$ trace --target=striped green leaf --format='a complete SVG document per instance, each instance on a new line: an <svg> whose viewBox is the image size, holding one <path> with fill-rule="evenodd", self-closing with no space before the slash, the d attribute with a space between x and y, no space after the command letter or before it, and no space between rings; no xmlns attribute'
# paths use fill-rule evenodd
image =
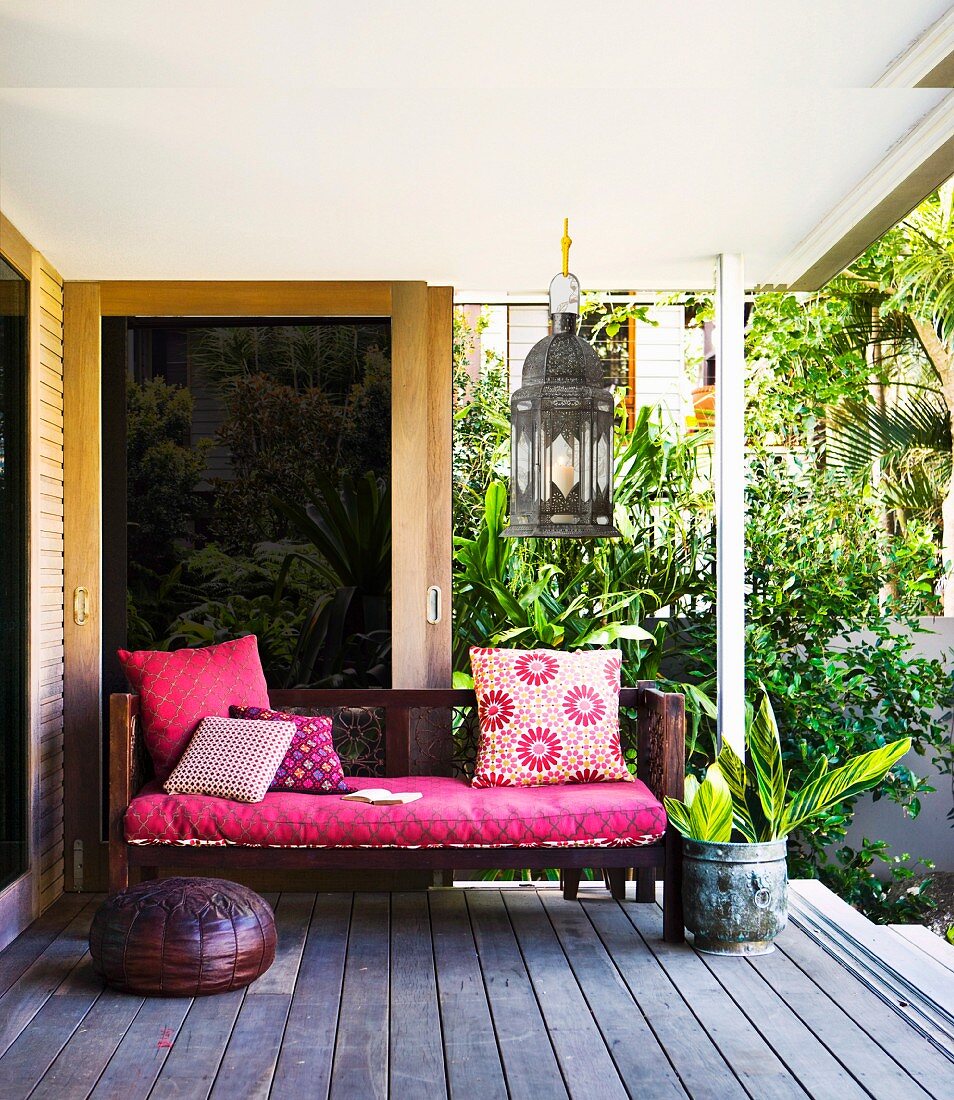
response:
<svg viewBox="0 0 954 1100"><path fill-rule="evenodd" d="M811 819L843 801L875 786L881 782L891 767L907 753L911 745L910 739L901 739L890 744L863 754L839 768L819 775L792 798L781 823L779 835L786 835L807 824Z"/></svg>
<svg viewBox="0 0 954 1100"><path fill-rule="evenodd" d="M705 780L701 783L689 811L689 821L692 839L724 843L731 839L733 820L731 791L718 765L710 765L707 771Z"/></svg>
<svg viewBox="0 0 954 1100"><path fill-rule="evenodd" d="M686 776L684 783L684 802L687 808L690 808L696 796L700 785L698 779L691 774Z"/></svg>
<svg viewBox="0 0 954 1100"><path fill-rule="evenodd" d="M784 834L779 832L784 812L786 788L779 733L768 695L764 695L748 731L748 747L756 777L759 798L769 827L770 836L764 839L772 839Z"/></svg>
<svg viewBox="0 0 954 1100"><path fill-rule="evenodd" d="M668 819L681 834L686 837L691 837L691 828L688 809L685 803L670 797L664 797L664 803Z"/></svg>
<svg viewBox="0 0 954 1100"><path fill-rule="evenodd" d="M725 741L717 759L717 764L724 777L732 795L733 809L733 820L735 827L746 841L755 842L759 839L746 802L747 775L744 763L729 743Z"/></svg>

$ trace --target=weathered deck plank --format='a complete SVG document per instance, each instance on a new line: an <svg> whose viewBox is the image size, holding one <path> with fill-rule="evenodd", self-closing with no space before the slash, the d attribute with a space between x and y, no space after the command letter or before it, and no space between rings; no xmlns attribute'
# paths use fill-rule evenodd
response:
<svg viewBox="0 0 954 1100"><path fill-rule="evenodd" d="M954 1063L891 1008L804 933L794 930L797 934L786 936L779 948L820 989L861 1028L909 1074L926 1093L945 1100L954 1094ZM826 1020L830 1009L824 1008Z"/></svg>
<svg viewBox="0 0 954 1100"><path fill-rule="evenodd" d="M844 1048L841 1043L826 1045L819 1034L810 1027L812 1020L811 1006L813 989L798 989L796 981L791 988L792 1000L782 992L792 977L785 969L786 960L777 952L757 959L745 960L714 956L701 956L706 965L750 1021L811 1096L831 1095L843 1100L863 1100L868 1094L881 1095L870 1087L883 1079L890 1090L897 1088L897 1065L884 1063L885 1056L879 1048L865 1051L863 1043L857 1044L860 1064L852 1056L846 1069ZM818 1030L830 1036L831 1014L824 1014L824 1027ZM840 1062L830 1051L832 1045L842 1053ZM806 1014L795 1006L798 1000L809 1010ZM865 1053L871 1057L870 1064L864 1062ZM868 1039L862 1034L850 1039ZM849 1070L858 1074L858 1080Z"/></svg>
<svg viewBox="0 0 954 1100"><path fill-rule="evenodd" d="M475 890L466 895L468 908L511 1100L535 1100L543 1096L557 1100L567 1094L547 1029L508 916L499 893ZM535 1067L532 1075L525 1072L528 1065Z"/></svg>
<svg viewBox="0 0 954 1100"><path fill-rule="evenodd" d="M449 1094L453 1100L494 1100L507 1094L493 1023L463 892L449 890L433 893L430 898L431 923Z"/></svg>
<svg viewBox="0 0 954 1100"><path fill-rule="evenodd" d="M100 996L73 1035L54 1060L31 1096L56 1100L88 1097L142 1006L144 999L113 991L106 991Z"/></svg>
<svg viewBox="0 0 954 1100"><path fill-rule="evenodd" d="M98 1100L146 1100L171 1049L191 1004L191 998L156 998L147 998L110 1060L90 1095Z"/></svg>
<svg viewBox="0 0 954 1100"><path fill-rule="evenodd" d="M383 1100L388 1094L389 966L389 895L380 892L355 895L339 1013L339 1023L334 1055L330 1093L332 1100Z"/></svg>
<svg viewBox="0 0 954 1100"><path fill-rule="evenodd" d="M390 961L389 1095L407 1100L439 1100L447 1095L440 1015L427 894L421 893L397 893L392 895Z"/></svg>
<svg viewBox="0 0 954 1100"><path fill-rule="evenodd" d="M328 1095L335 1044L353 900L351 894L318 894L314 907L273 1083L273 1096L280 1097L308 1096L322 1099Z"/></svg>
<svg viewBox="0 0 954 1100"><path fill-rule="evenodd" d="M615 966L597 937L580 904L568 904L555 892L541 893L545 908L578 984L588 1003L622 1081L646 1100L684 1098L686 1093L639 1006L634 1000ZM604 897L590 905L616 906L612 898Z"/></svg>
<svg viewBox="0 0 954 1100"><path fill-rule="evenodd" d="M25 1097L33 1090L72 1035L90 1009L90 1000L80 995L51 996L0 1059L0 1097Z"/></svg>
<svg viewBox="0 0 954 1100"><path fill-rule="evenodd" d="M639 1005L688 1093L698 1100L745 1100L746 1092L722 1054L702 1028L668 975L660 966L618 904L608 906L601 903L584 902L583 908L627 985L631 995Z"/></svg>
<svg viewBox="0 0 954 1100"><path fill-rule="evenodd" d="M86 955L89 929L95 909L92 904L82 908L73 918L11 985L0 999L0 1055L4 1054L56 989Z"/></svg>
<svg viewBox="0 0 954 1100"><path fill-rule="evenodd" d="M185 1100L205 1100L210 1094L245 995L245 990L238 990L211 997L198 998L193 1001L175 1039L173 1046L159 1072L155 1085L149 1095L151 1100L171 1100L176 1097Z"/></svg>
<svg viewBox="0 0 954 1100"><path fill-rule="evenodd" d="M595 1081L599 1083L601 1100L628 1096L583 994L573 978L573 974L536 891L529 893L506 892L503 896L570 1095L580 1099L591 1096Z"/></svg>
<svg viewBox="0 0 954 1100"><path fill-rule="evenodd" d="M681 945L666 944L662 938L662 912L656 905L637 904L625 906L625 913L679 990L701 1025L732 1066L750 1095L762 1100L804 1100L806 1092L711 973L699 955Z"/></svg>
<svg viewBox="0 0 954 1100"><path fill-rule="evenodd" d="M0 997L0 1098L200 1100L223 1097L391 1098L395 1100L534 1100L538 1097L623 1097L707 1100L783 1098L945 1100L954 1094L954 1060L800 928L786 930L774 955L745 960L697 955L689 946L664 944L658 905L615 902L601 894L567 904L554 889L505 888L394 894L283 894L276 902L280 946L275 967L249 990L201 1000L142 998L103 989L86 952L85 931L98 900L71 903L0 956L7 985Z"/></svg>
<svg viewBox="0 0 954 1100"><path fill-rule="evenodd" d="M283 992L244 997L210 1095L217 1100L262 1100L269 1095L292 996Z"/></svg>
<svg viewBox="0 0 954 1100"><path fill-rule="evenodd" d="M69 893L61 896L38 920L33 923L0 953L0 997L4 994L10 987L40 956L81 911L94 904L95 900L88 895Z"/></svg>

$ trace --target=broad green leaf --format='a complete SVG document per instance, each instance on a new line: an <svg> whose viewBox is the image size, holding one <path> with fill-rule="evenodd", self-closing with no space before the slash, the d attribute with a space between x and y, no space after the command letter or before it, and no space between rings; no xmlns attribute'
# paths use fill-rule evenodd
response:
<svg viewBox="0 0 954 1100"><path fill-rule="evenodd" d="M911 739L905 738L863 754L839 768L822 775L807 785L792 798L785 812L780 828L780 835L786 835L805 825L814 817L836 806L843 801L875 786L883 779L892 766L908 752L911 746Z"/></svg>
<svg viewBox="0 0 954 1100"><path fill-rule="evenodd" d="M771 835L764 839L772 839L781 835L780 830L783 815L786 789L779 734L769 698L765 694L748 731L748 747L756 777L759 796L763 811L768 823Z"/></svg>
<svg viewBox="0 0 954 1100"><path fill-rule="evenodd" d="M755 842L759 839L746 802L747 775L744 763L735 752L731 745L727 741L723 743L717 762L731 792L733 805L733 820L736 828L748 842Z"/></svg>
<svg viewBox="0 0 954 1100"><path fill-rule="evenodd" d="M688 810L684 803L671 797L664 797L664 803L668 819L683 836L691 838L692 835Z"/></svg>
<svg viewBox="0 0 954 1100"><path fill-rule="evenodd" d="M700 785L698 779L691 774L686 776L684 783L684 801L687 808L691 806L697 794Z"/></svg>
<svg viewBox="0 0 954 1100"><path fill-rule="evenodd" d="M611 623L596 628L578 638L572 643L574 647L585 645L607 645L620 638L639 641L654 641L653 635L637 625L616 623Z"/></svg>
<svg viewBox="0 0 954 1100"><path fill-rule="evenodd" d="M473 677L468 673L454 671L452 678L452 686L456 689L473 689Z"/></svg>
<svg viewBox="0 0 954 1100"><path fill-rule="evenodd" d="M732 816L732 799L730 789L717 765L710 765L707 771L705 780L700 784L689 813L692 838L699 840L722 843L728 842L731 838L733 821Z"/></svg>

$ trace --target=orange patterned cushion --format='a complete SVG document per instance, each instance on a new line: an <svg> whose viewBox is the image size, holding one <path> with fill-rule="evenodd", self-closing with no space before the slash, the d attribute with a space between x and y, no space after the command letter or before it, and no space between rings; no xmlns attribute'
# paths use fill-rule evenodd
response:
<svg viewBox="0 0 954 1100"><path fill-rule="evenodd" d="M163 786L168 794L204 794L246 803L256 803L262 801L290 745L296 729L294 723L230 719L212 716L202 719L183 755Z"/></svg>
<svg viewBox="0 0 954 1100"><path fill-rule="evenodd" d="M470 653L480 726L480 738L473 787L530 786L558 783L582 783L632 780L620 748L618 700L620 685L621 654L618 650L569 653L543 650L523 651L472 647Z"/></svg>

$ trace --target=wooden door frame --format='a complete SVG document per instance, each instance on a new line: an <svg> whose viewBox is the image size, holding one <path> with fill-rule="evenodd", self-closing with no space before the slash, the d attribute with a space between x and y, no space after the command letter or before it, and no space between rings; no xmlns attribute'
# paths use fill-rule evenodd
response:
<svg viewBox="0 0 954 1100"><path fill-rule="evenodd" d="M387 317L391 322L392 364L392 680L394 687L449 687L451 683L451 587L452 289L419 282L248 282L102 281L65 283L66 477L66 603L71 606L73 589L81 585L90 591L89 622L78 627L67 614L66 661L66 772L67 888L105 889L107 848L101 834L102 712L101 632L102 538L101 505L101 320L107 316ZM443 598L442 618L435 625L427 622L427 596L430 586L440 587Z"/></svg>

